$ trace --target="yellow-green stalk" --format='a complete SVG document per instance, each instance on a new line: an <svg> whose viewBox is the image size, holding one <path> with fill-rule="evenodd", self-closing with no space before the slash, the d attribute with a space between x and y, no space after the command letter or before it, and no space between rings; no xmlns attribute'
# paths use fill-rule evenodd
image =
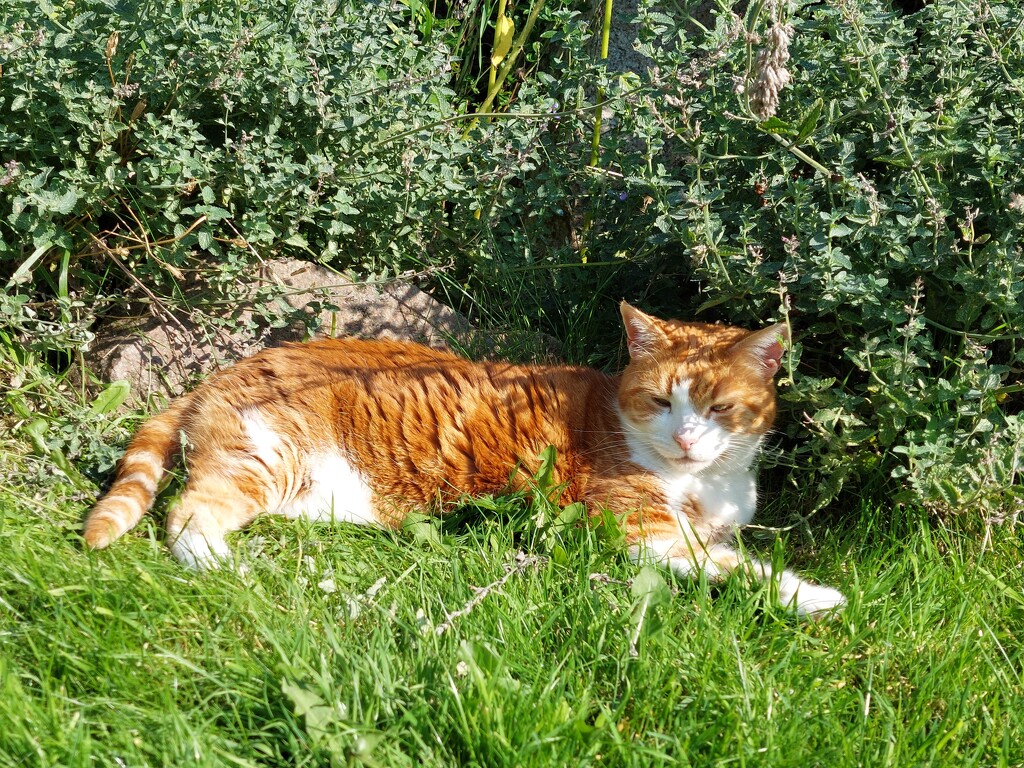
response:
<svg viewBox="0 0 1024 768"><path fill-rule="evenodd" d="M608 58L611 20L613 0L605 0L600 55L602 62ZM603 108L595 110L591 157L589 166L597 166L600 153L600 140ZM598 87L597 100L599 104L604 101L604 87Z"/></svg>

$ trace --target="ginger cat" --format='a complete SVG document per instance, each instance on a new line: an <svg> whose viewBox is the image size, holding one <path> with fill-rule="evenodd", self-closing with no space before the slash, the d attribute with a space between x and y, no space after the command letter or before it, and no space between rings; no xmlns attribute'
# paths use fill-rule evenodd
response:
<svg viewBox="0 0 1024 768"><path fill-rule="evenodd" d="M580 367L479 363L412 343L334 339L267 349L212 377L140 428L119 464L114 483L85 519L84 538L91 548L104 548L135 525L151 506L163 475L182 456L188 470L187 486L166 520L172 554L190 567L207 568L231 558L224 536L264 513L395 527L410 509L438 511L469 494L497 494L525 486L547 445L556 448L555 482L564 486L560 503L584 502L591 510L606 507L622 518L633 559L657 561L681 576L703 571L716 582L738 568L761 580L775 580L779 602L803 615L822 614L844 605L842 594L738 553L731 544L736 528L750 522L756 507L756 487L751 465L776 413L774 378L782 358L785 327L779 324L754 332L738 328L656 319L623 302L621 311L628 339L629 364L619 377Z"/></svg>

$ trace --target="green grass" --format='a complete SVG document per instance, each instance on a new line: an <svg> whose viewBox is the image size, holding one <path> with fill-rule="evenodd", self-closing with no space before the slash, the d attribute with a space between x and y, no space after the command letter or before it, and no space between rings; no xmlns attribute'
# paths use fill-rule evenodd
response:
<svg viewBox="0 0 1024 768"><path fill-rule="evenodd" d="M674 583L672 599L647 613L633 656L635 565L589 530L571 532L559 557L543 557L523 516L507 513L445 527L440 537L263 520L233 541L235 548L251 554L249 575L188 573L168 557L152 520L104 553L84 552L77 534L84 503L59 496L28 498L14 485L0 493L0 763L49 766L108 765L504 765L995 766L1024 764L1020 634L1024 626L1024 575L1020 540L1010 526L996 527L983 553L980 536L910 513L852 509L840 527L818 533L814 552L795 535L773 548L810 575L842 588L852 599L843 617L831 622L802 623L771 606L767 595L736 580L721 587ZM448 615L470 605L478 588L500 580L521 550L542 556L538 565L526 564L438 635Z"/></svg>

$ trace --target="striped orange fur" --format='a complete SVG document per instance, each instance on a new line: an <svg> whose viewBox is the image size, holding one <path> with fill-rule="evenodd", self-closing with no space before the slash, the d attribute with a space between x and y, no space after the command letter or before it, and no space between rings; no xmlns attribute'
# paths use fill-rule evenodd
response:
<svg viewBox="0 0 1024 768"><path fill-rule="evenodd" d="M201 569L231 559L224 537L263 512L396 527L411 509L441 512L466 495L497 494L525 486L538 468L539 456L548 445L556 448L555 482L563 488L561 503L584 502L592 511L606 507L622 517L634 558L656 560L682 575L702 570L717 579L738 568L759 579L777 579L781 601L807 615L833 610L843 603L841 594L736 554L730 545L734 530L750 521L757 500L751 464L775 414L774 375L780 365L786 333L783 325L752 332L737 328L656 319L622 303L631 361L619 377L572 366L522 366L497 362L472 362L455 355L409 343L336 339L270 348L212 377L143 426L129 445L109 490L85 519L84 536L90 548L104 548L136 524L151 506L164 473L181 459L189 477L178 504L168 511L167 527L170 549L183 562Z"/></svg>

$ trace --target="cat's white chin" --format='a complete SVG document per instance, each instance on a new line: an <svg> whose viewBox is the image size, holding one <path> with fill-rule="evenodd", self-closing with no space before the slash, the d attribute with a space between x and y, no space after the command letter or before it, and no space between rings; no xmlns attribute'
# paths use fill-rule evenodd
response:
<svg viewBox="0 0 1024 768"><path fill-rule="evenodd" d="M670 460L676 465L686 467L691 467L698 468L710 465L712 462L687 456L675 457Z"/></svg>
<svg viewBox="0 0 1024 768"><path fill-rule="evenodd" d="M671 469L689 474L697 474L709 468L715 461L709 460L698 459L691 456L663 456L665 461Z"/></svg>

